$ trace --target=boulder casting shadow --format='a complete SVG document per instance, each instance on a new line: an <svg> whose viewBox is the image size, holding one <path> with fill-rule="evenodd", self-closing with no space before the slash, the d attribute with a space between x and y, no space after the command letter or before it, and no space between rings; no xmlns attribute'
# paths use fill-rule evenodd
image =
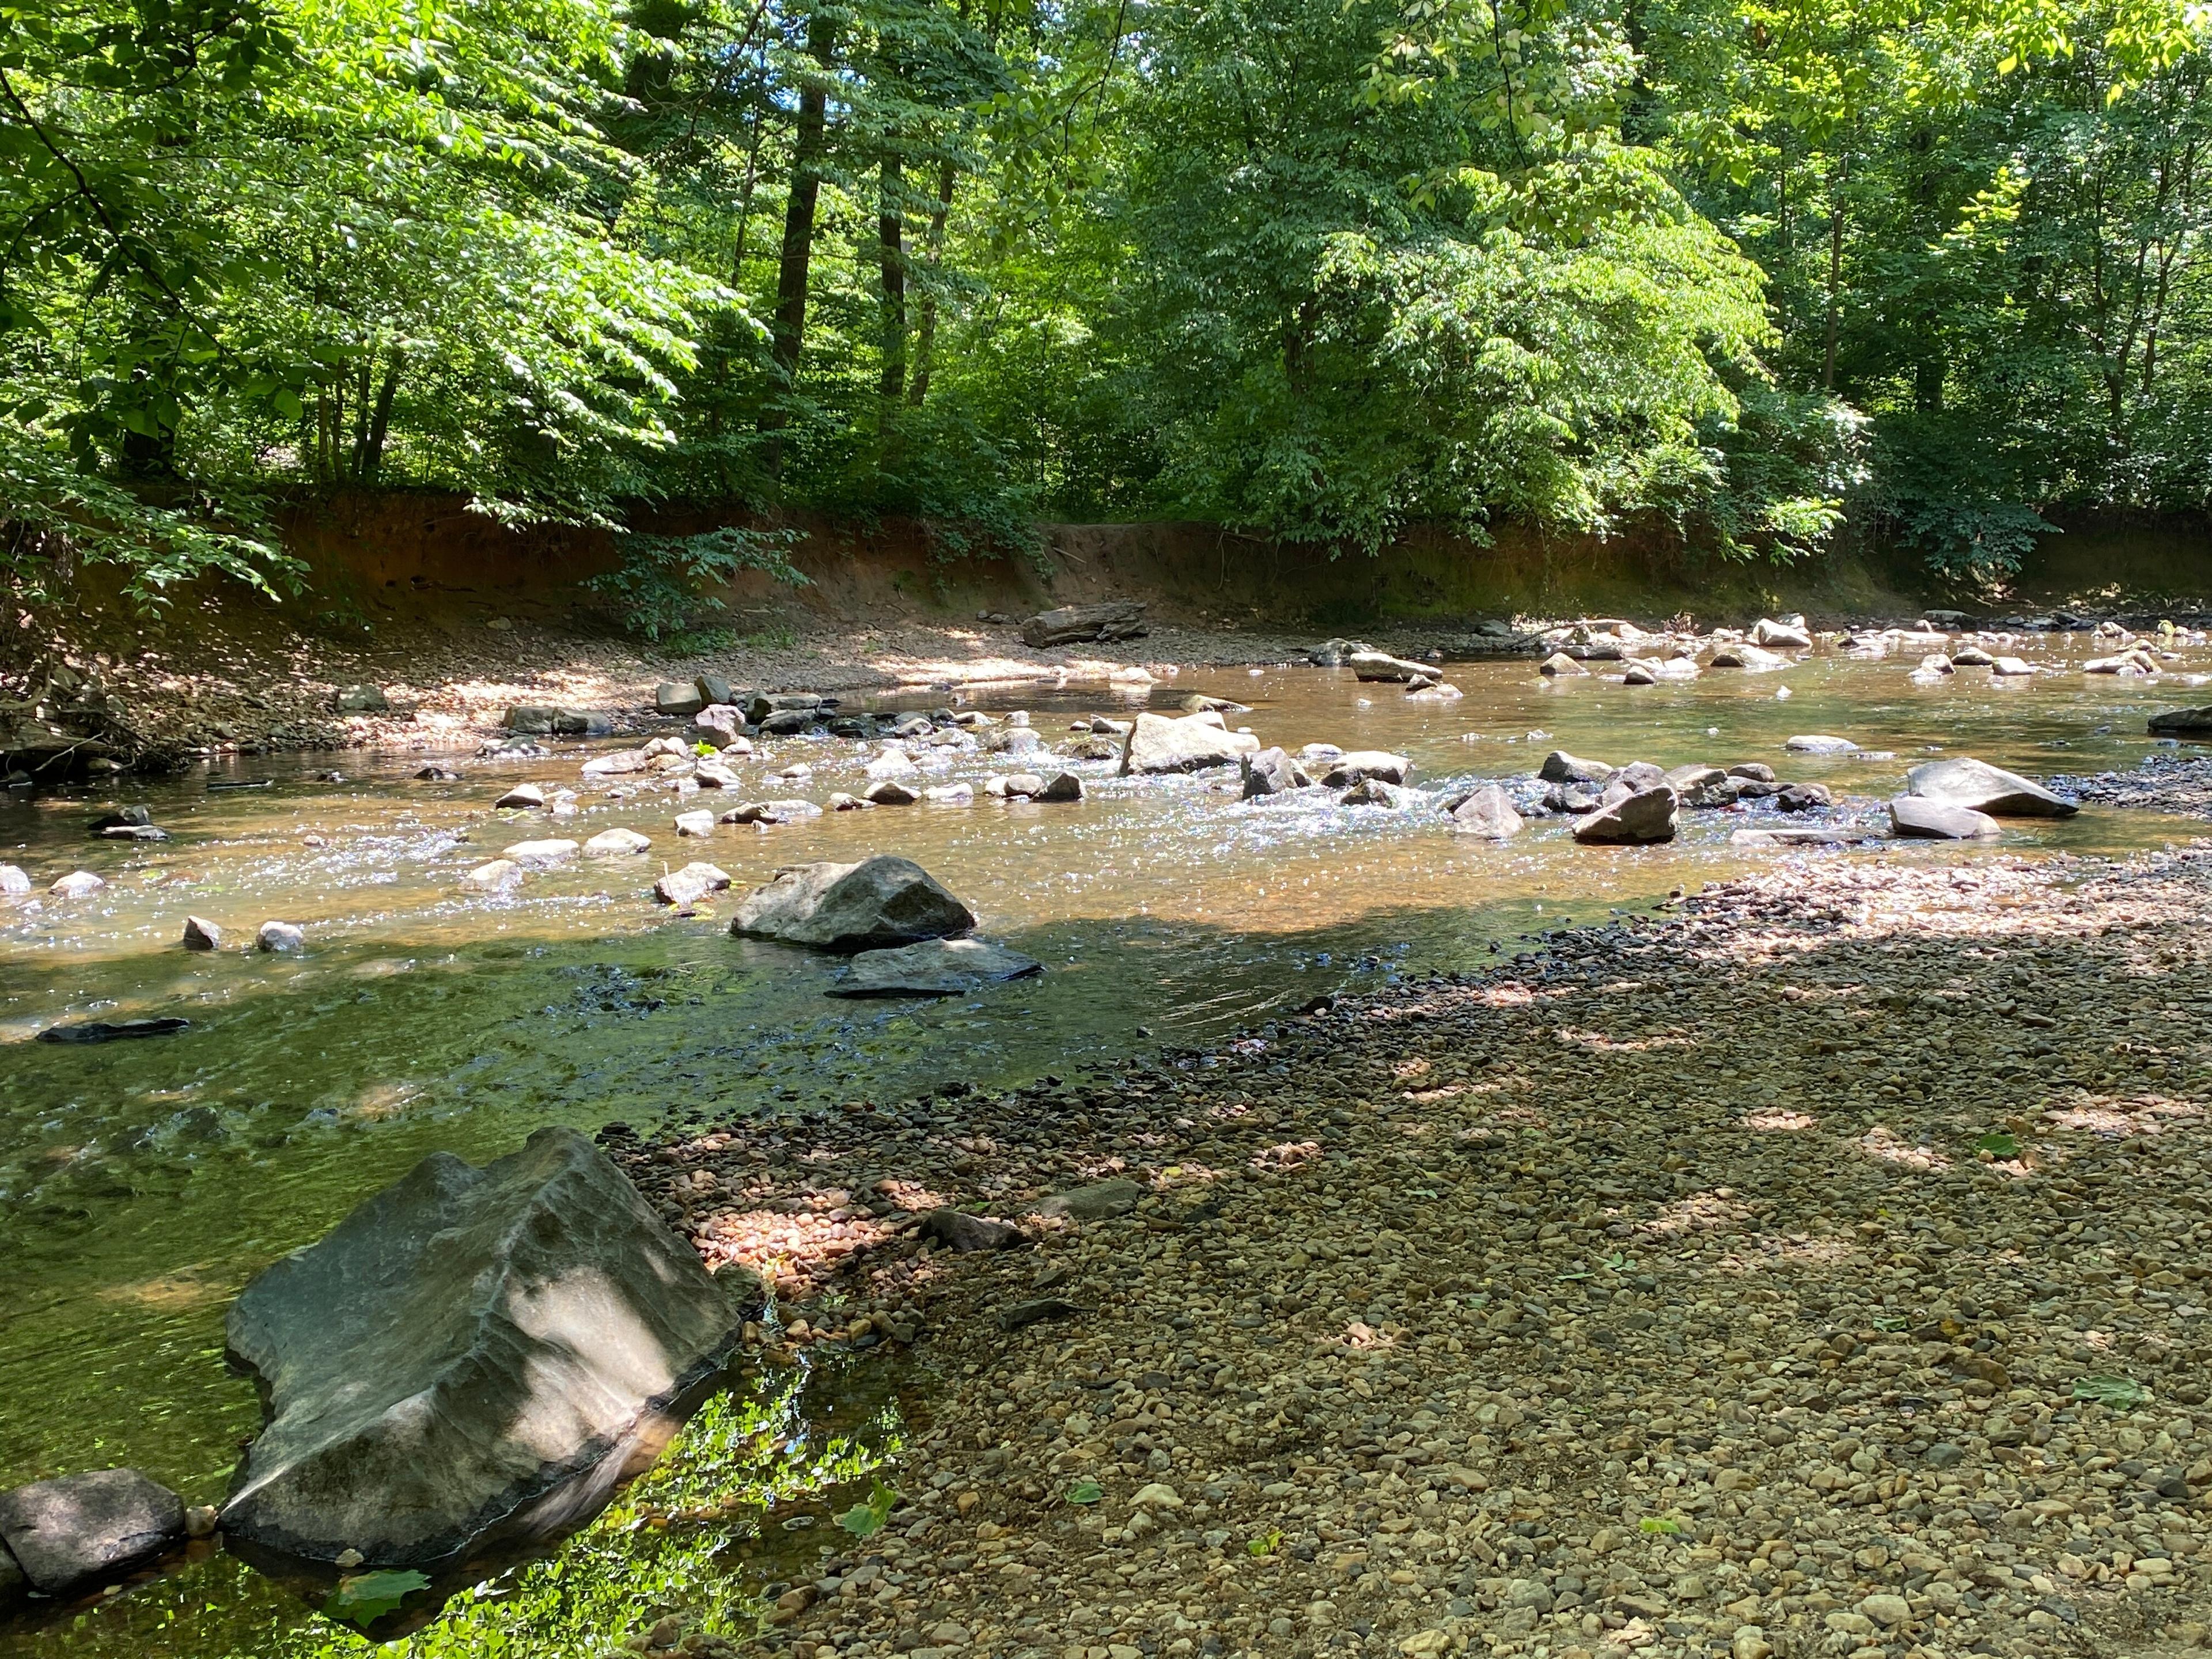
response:
<svg viewBox="0 0 2212 1659"><path fill-rule="evenodd" d="M434 1577L552 1541L595 1516L623 1480L650 1466L681 1417L702 1399L763 1297L758 1281L734 1268L712 1276L599 1150L574 1129L542 1128L518 1152L479 1169L438 1153L360 1206L325 1238L278 1261L249 1284L228 1312L228 1350L261 1388L266 1425L246 1454L221 1520L229 1548L281 1577L329 1583L338 1568L411 1569Z"/></svg>

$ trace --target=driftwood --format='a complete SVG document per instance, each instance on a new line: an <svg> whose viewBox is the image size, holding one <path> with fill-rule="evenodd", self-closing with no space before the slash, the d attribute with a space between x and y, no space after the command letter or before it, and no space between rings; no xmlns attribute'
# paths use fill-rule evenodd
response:
<svg viewBox="0 0 2212 1659"><path fill-rule="evenodd" d="M1023 642L1036 649L1070 643L1127 640L1144 636L1148 631L1142 620L1143 603L1130 601L1117 601L1092 605L1067 606L1035 615L1021 625Z"/></svg>

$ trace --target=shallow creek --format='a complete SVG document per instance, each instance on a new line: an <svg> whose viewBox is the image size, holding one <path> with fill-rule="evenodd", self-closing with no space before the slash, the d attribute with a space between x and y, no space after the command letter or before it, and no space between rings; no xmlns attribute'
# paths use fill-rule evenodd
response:
<svg viewBox="0 0 2212 1659"><path fill-rule="evenodd" d="M734 803L710 791L684 800L634 779L580 782L579 763L610 745L568 744L544 758L452 757L462 781L415 782L426 756L283 756L93 793L0 797L0 857L28 868L40 896L0 906L0 1255L10 1268L0 1354L0 1484L125 1462L213 1502L258 1417L251 1387L222 1368L222 1314L240 1284L435 1148L481 1161L544 1122L723 1121L850 1098L910 1097L954 1081L1002 1085L1150 1049L1199 1044L1348 984L1488 963L1531 933L1638 906L1774 856L1971 859L2058 850L2118 854L2195 836L2201 821L2094 807L2063 823L2010 823L2001 848L1911 846L1786 854L1730 848L1729 833L1769 813L1686 812L1681 840L1657 849L1578 848L1556 818L1502 846L1454 836L1437 816L1294 799L1243 805L1232 775L1119 780L1109 762L1081 763L1085 802L884 808L679 842L674 811ZM2059 672L2021 682L1966 670L1935 686L1912 684L1910 661L1814 657L1789 670L1632 690L1605 676L1547 683L1526 659L1451 666L1465 701L1437 705L1310 667L1188 672L1133 696L1097 684L970 691L958 706L1024 710L1049 744L1079 715L1173 708L1194 690L1252 704L1232 721L1293 750L1312 740L1410 753L1422 784L1525 776L1553 746L1613 762L1763 761L1869 812L1933 752L1968 753L2032 775L2130 766L2150 749L2145 713L2206 697L2186 685L2080 675L2088 641L2056 637L2036 659ZM653 878L696 857L719 863L743 891L789 862L909 855L970 902L984 932L1044 961L1042 977L939 1003L833 1000L827 963L726 935L730 899L682 919L651 901ZM227 1564L136 1593L64 1633L0 1635L0 1652L210 1650L151 1609L245 1583ZM455 878L512 842L554 834L579 840L621 824L652 836L651 854L534 874L510 896L465 895ZM738 766L747 798L859 789L873 744L772 738ZM80 1048L31 1041L54 1023L159 1014L191 1019L180 1036ZM173 840L121 846L88 838L96 811L143 802ZM578 789L576 817L494 813L490 800L524 780ZM1036 767L986 754L938 754L922 763L933 784ZM240 950L269 918L306 923L307 951L278 957ZM1784 753L1792 733L1837 733L1880 754L1826 759ZM44 884L74 867L106 876L106 890L74 903L44 896ZM193 956L177 945L187 912L222 924L226 949ZM270 1602L242 1624L275 1637L299 1616ZM938 707L954 696L925 691L869 700L877 709ZM764 775L801 759L815 775L794 789Z"/></svg>

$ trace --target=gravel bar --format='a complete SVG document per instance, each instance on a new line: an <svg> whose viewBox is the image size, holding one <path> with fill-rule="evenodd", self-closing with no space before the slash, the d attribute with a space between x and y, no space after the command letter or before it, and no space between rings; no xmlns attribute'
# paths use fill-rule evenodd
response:
<svg viewBox="0 0 2212 1659"><path fill-rule="evenodd" d="M1796 857L1652 916L1571 933L1486 976L1414 981L1258 1029L1216 1052L1146 1057L1101 1079L872 1104L653 1146L617 1129L607 1144L710 1261L743 1260L777 1284L784 1328L759 1333L770 1357L819 1343L927 1377L927 1412L892 1480L904 1496L884 1533L829 1545L805 1582L775 1585L765 1641L799 1659L1146 1659L1223 1655L1778 1656L2157 1655L2205 1644L2212 1440L2208 1340L2212 848L2126 861L1974 858L1916 866Z"/></svg>

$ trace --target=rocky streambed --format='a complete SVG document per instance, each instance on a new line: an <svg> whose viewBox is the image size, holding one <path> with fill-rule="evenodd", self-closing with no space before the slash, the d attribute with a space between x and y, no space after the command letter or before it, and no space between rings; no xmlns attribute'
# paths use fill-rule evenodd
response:
<svg viewBox="0 0 2212 1659"><path fill-rule="evenodd" d="M2195 849L2118 865L2087 859L1887 870L1801 860L1720 885L1667 916L1570 933L1490 975L1413 981L1089 1085L868 1103L776 1127L738 1125L659 1145L612 1129L606 1142L707 1259L750 1265L786 1297L769 1351L913 1348L940 1389L886 1532L838 1544L767 1585L769 1644L798 1655L1435 1654L2154 1654L2205 1641L2211 1460L2205 1193L2212 852ZM1013 1223L1012 1240L922 1218L944 1206ZM672 1622L635 1646L705 1638Z"/></svg>

